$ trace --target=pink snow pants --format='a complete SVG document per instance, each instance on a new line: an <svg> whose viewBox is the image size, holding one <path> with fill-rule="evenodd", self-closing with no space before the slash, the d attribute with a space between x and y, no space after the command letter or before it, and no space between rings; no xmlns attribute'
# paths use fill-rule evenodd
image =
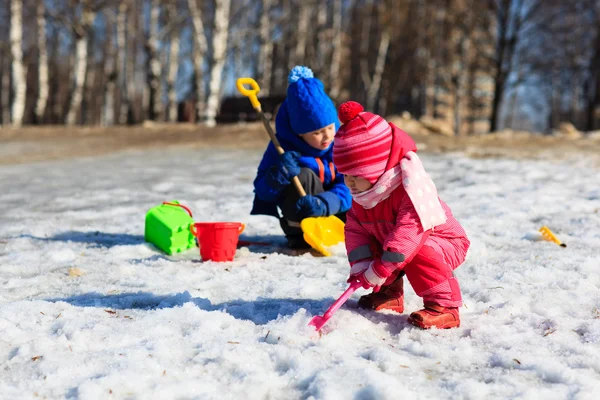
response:
<svg viewBox="0 0 600 400"><path fill-rule="evenodd" d="M445 307L460 307L462 303L461 291L458 282L454 276L453 270L444 260L443 256L425 243L417 254L403 269L409 282L417 295L423 298L425 304L433 303Z"/></svg>

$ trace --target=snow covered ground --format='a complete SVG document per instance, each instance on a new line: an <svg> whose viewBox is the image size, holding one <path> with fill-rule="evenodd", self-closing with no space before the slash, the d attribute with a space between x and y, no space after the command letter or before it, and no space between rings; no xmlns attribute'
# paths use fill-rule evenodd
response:
<svg viewBox="0 0 600 400"><path fill-rule="evenodd" d="M585 160L556 163L522 160L470 159L457 155L421 155L442 196L469 234L473 244L467 262L456 270L466 304L461 310L462 325L459 329L422 331L407 324L408 313L421 307L420 299L407 289L406 314L376 313L355 308L362 289L332 318L320 337L306 325L313 315L321 314L344 290L348 267L342 252L330 258L273 254L284 241L275 218L251 216L252 182L260 153L172 149L141 153L131 152L96 158L0 167L0 398L143 399L346 399L451 398L600 399L600 173ZM150 207L175 198L191 208L197 221L241 221L248 225L242 239L272 242L273 247L240 248L233 263L200 262L198 248L170 257L144 242L144 215ZM539 239L536 230L546 224L568 245L567 249Z"/></svg>

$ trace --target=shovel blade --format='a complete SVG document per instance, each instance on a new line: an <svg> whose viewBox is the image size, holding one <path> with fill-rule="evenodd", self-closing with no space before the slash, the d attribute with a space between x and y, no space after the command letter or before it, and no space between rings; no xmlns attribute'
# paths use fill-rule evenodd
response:
<svg viewBox="0 0 600 400"><path fill-rule="evenodd" d="M321 316L316 316L312 318L308 325L310 326L314 326L317 331L319 331L328 320L330 318L326 318Z"/></svg>
<svg viewBox="0 0 600 400"><path fill-rule="evenodd" d="M313 248L325 256L331 256L331 252L326 248L335 245L344 241L344 222L335 216L333 215L328 217L314 217L306 218L301 222L301 226L304 236L305 241Z"/></svg>

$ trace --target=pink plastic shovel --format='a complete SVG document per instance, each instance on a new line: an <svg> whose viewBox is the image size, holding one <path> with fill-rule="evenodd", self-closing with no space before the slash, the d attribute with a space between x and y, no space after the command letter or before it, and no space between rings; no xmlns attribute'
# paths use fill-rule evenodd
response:
<svg viewBox="0 0 600 400"><path fill-rule="evenodd" d="M327 322L332 316L347 300L353 293L356 290L363 285L357 281L350 284L350 285L346 290L329 308L322 316L316 316L312 318L308 325L310 326L314 326L318 332Z"/></svg>

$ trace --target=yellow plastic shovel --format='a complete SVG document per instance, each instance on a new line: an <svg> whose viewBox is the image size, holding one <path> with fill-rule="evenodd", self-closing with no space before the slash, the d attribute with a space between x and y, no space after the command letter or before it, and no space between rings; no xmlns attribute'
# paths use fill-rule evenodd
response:
<svg viewBox="0 0 600 400"><path fill-rule="evenodd" d="M541 233L544 240L550 241L555 243L561 247L567 247L567 245L561 242L547 226L542 226L539 230Z"/></svg>
<svg viewBox="0 0 600 400"><path fill-rule="evenodd" d="M333 215L326 217L311 217L303 219L300 224L305 241L313 248L325 256L331 256L330 252L327 248L344 241L344 222ZM280 145L271 126L269 121L262 111L261 105L258 99L257 95L260 90L258 83L252 78L239 78L236 82L237 89L243 95L248 97L253 107L258 113L276 149L280 155L284 154L284 150ZM298 177L294 177L292 182L301 197L307 196L300 182ZM245 87L246 84L250 85L250 90Z"/></svg>

